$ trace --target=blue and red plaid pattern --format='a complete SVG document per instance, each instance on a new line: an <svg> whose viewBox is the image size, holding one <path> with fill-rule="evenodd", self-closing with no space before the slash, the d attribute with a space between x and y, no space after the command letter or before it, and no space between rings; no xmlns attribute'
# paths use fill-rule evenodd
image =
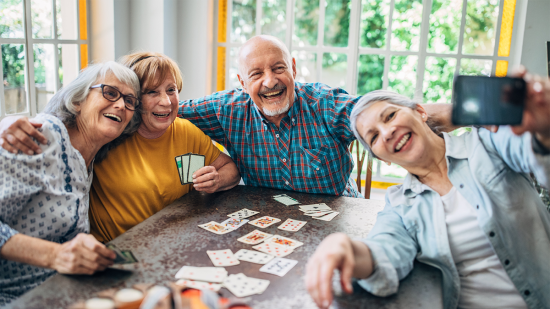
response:
<svg viewBox="0 0 550 309"><path fill-rule="evenodd" d="M350 128L349 115L359 98L351 95L339 88L330 88L323 84L304 84L295 82L295 101L288 114L282 121L279 128L265 119L260 113L248 94L239 89L218 92L202 98L180 102L179 116L189 120L214 140L225 147L238 167L245 184L249 185L304 192L361 197L354 180L349 178L354 165L348 147L355 138Z"/></svg>

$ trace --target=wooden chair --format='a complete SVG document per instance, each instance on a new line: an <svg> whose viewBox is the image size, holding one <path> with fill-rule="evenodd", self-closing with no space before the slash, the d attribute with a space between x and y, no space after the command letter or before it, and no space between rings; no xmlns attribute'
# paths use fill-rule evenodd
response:
<svg viewBox="0 0 550 309"><path fill-rule="evenodd" d="M357 164L357 178L356 180L359 192L363 194L367 200L370 198L371 189L372 173L372 169L373 161L372 156L369 155L367 158L367 168L365 182L364 191L362 191L361 181L362 175L363 166L365 162L366 150L363 150L361 154L357 150L356 154L357 158L356 160ZM354 144L357 148L359 151L359 141L356 140L351 143L350 148L350 152L353 156L353 152Z"/></svg>

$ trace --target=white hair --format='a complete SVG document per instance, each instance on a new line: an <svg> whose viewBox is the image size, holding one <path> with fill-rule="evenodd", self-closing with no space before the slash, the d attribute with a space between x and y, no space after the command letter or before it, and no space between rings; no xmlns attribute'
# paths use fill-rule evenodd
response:
<svg viewBox="0 0 550 309"><path fill-rule="evenodd" d="M249 43L258 40L268 41L272 44L277 47L282 51L285 61L290 69L292 66L292 57L286 45L279 39L273 36L267 35L259 35L253 37L246 42L239 50L238 57L238 65L239 73L241 77L245 76L242 69L243 65L241 58L241 53L243 49L247 47Z"/></svg>

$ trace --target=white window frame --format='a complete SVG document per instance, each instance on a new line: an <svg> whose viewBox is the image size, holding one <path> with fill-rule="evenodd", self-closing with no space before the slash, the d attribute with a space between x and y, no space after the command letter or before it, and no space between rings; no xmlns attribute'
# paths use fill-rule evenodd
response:
<svg viewBox="0 0 550 309"><path fill-rule="evenodd" d="M0 44L22 44L25 48L25 84L27 111L18 113L6 115L6 110L4 88L3 81L0 85L0 119L6 116L22 115L32 117L36 116L38 112L37 109L35 80L34 75L34 55L33 51L34 44L54 44L55 84L55 91L58 91L61 86L59 75L59 57L58 46L61 44L76 44L78 47L77 59L78 71L81 71L81 54L80 49L82 44L87 44L88 48L88 55L91 49L89 37L90 21L90 9L89 0L86 0L87 26L88 31L87 40L75 39L76 40L57 39L57 21L56 0L44 0L51 1L52 7L53 39L43 39L33 38L32 33L32 21L31 0L22 0L23 4L23 26L24 38L0 38ZM79 1L75 0L77 5L76 14L76 18L77 36L80 37L80 11L78 7ZM3 76L3 68L0 64L0 75Z"/></svg>
<svg viewBox="0 0 550 309"><path fill-rule="evenodd" d="M504 0L499 0L499 13L496 26L494 50L493 55L489 56L463 54L462 50L467 9L467 2L476 0L464 0L463 5L459 40L456 53L433 53L427 52L429 21L432 5L432 0L422 0L423 8L419 47L417 51L391 51L392 24L395 0L391 0L387 26L385 47L381 49L360 47L360 18L362 10L361 0L351 0L349 39L347 47L339 47L323 46L324 38L325 8L326 0L319 0L319 21L317 31L317 46L300 47L292 45L292 35L294 28L294 16L295 0L286 0L286 32L285 43L291 52L298 51L313 52L317 54L316 61L316 73L315 80L321 81L323 53L342 53L347 55L346 91L356 96L358 79L357 64L360 55L375 54L384 56L383 89L387 89L389 84L388 78L391 56L418 56L416 86L413 99L418 102L423 102L423 86L426 57L432 57L453 58L457 60L455 73L459 73L461 58L485 60L492 60L491 76L495 75L497 60L503 60L508 61L508 71L515 66L520 64L527 0L517 0L516 5L514 23L509 57L498 57L498 51ZM217 47L225 47L225 89L230 89L232 84L230 77L231 64L233 60L230 55L231 49L241 47L242 43L231 42L232 22L232 0L215 0L213 64L212 84L216 86L217 78ZM219 1L227 1L226 24L226 42L222 43L217 41ZM256 12L255 35L261 35L262 4L263 0L256 0ZM374 180L388 182L402 182L400 178L381 177L381 162L377 160L376 174L372 174Z"/></svg>

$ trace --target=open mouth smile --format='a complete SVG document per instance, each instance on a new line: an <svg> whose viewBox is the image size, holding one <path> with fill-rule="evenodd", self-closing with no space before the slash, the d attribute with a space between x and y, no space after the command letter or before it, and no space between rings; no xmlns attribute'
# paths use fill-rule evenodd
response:
<svg viewBox="0 0 550 309"><path fill-rule="evenodd" d="M282 89L278 90L267 92L259 95L266 99L271 100L271 99L275 99L283 94L286 89Z"/></svg>
<svg viewBox="0 0 550 309"><path fill-rule="evenodd" d="M110 113L106 113L102 115L112 120L120 123L122 121L120 117L116 115Z"/></svg>
<svg viewBox="0 0 550 309"><path fill-rule="evenodd" d="M403 147L409 140L411 136L411 135L410 131L409 133L405 134L397 144L394 150L396 151L394 152L399 152Z"/></svg>
<svg viewBox="0 0 550 309"><path fill-rule="evenodd" d="M155 112L152 113L155 117L160 118L164 118L169 116L170 115L170 111L169 113L153 113Z"/></svg>

